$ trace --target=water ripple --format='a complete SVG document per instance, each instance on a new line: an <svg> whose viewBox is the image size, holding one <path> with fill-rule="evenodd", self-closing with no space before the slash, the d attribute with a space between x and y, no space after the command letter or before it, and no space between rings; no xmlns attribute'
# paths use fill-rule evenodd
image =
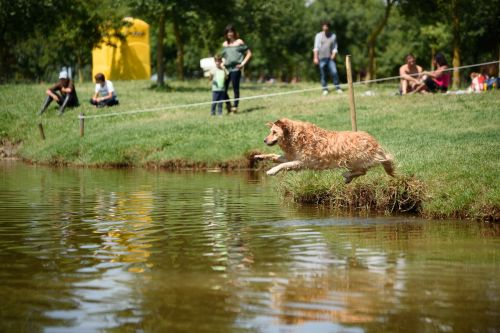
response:
<svg viewBox="0 0 500 333"><path fill-rule="evenodd" d="M498 327L500 299L498 230L475 224L418 220L404 217L382 218L333 217L312 207L297 207L280 202L272 184L255 175L211 173L207 174L146 172L142 171L31 168L3 166L0 184L0 263L1 331L93 332L106 330L219 332L248 331L272 332L379 331L413 330L417 326L429 331L466 330L472 321L479 332Z"/></svg>

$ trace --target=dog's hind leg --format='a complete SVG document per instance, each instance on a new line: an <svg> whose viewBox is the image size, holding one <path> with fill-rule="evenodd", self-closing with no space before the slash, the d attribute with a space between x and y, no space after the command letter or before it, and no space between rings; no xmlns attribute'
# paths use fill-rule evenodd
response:
<svg viewBox="0 0 500 333"><path fill-rule="evenodd" d="M396 176L394 174L395 170L394 163L392 159L392 158L381 162L382 165L386 173L392 177Z"/></svg>
<svg viewBox="0 0 500 333"><path fill-rule="evenodd" d="M376 156L376 160L380 162L382 165L386 173L391 176L394 177L395 168L392 155L384 152L381 148Z"/></svg>
<svg viewBox="0 0 500 333"><path fill-rule="evenodd" d="M362 169L362 170L350 171L344 172L342 175L344 178L345 185L349 183L355 178L366 174L366 170Z"/></svg>
<svg viewBox="0 0 500 333"><path fill-rule="evenodd" d="M274 175L284 169L285 170L298 169L302 168L303 165L302 162L298 161L293 161L289 162L286 162L278 165L272 168L265 173L268 175Z"/></svg>

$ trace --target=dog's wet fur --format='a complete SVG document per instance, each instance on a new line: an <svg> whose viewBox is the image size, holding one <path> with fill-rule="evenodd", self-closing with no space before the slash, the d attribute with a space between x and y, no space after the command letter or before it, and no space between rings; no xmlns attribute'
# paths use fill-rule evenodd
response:
<svg viewBox="0 0 500 333"><path fill-rule="evenodd" d="M351 182L355 178L365 174L369 168L381 164L388 175L394 176L395 169L392 156L386 152L372 136L365 132L359 131L331 131L320 128L311 123L283 118L272 123L267 124L270 128L270 134L263 140L269 147L278 144L284 153L283 155L269 154L255 155L254 159L268 159L280 164L267 171L267 175L274 175L283 170L313 169L320 170L334 168L344 168L348 170L343 175L346 184Z"/></svg>

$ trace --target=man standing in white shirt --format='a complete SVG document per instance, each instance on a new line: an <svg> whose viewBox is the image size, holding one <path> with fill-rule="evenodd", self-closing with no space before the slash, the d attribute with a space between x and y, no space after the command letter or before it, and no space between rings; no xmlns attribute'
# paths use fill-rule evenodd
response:
<svg viewBox="0 0 500 333"><path fill-rule="evenodd" d="M316 34L315 39L313 52L314 56L313 60L314 64L319 65L321 84L323 88L323 95L328 95L327 76L327 71L329 71L333 78L333 82L338 93L343 93L339 85L339 78L335 61L336 56L338 52L337 47L338 47L337 42L336 35L330 31L330 24L327 22L322 22L322 31Z"/></svg>
<svg viewBox="0 0 500 333"><path fill-rule="evenodd" d="M106 80L104 74L100 73L95 75L96 86L95 89L95 93L89 102L99 108L100 107L118 105L119 103L112 82L108 80Z"/></svg>

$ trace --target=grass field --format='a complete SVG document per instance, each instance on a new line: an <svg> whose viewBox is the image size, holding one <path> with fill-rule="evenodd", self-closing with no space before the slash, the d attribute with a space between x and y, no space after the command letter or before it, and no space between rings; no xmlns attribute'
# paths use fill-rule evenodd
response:
<svg viewBox="0 0 500 333"><path fill-rule="evenodd" d="M346 130L351 129L347 94L322 96L318 90L296 94L242 101L239 114L211 118L208 105L113 117L85 119L85 137L79 137L78 112L92 115L154 108L209 101L211 97L207 81L172 82L167 89L151 89L151 82L128 82L116 81L115 85L120 99L120 106L107 109L96 109L87 104L93 90L93 83L76 85L82 107L68 110L63 116L58 116L54 105L42 116L36 116L48 85L0 85L0 136L4 142L19 142L18 156L33 163L68 164L83 166L154 166L170 168L185 167L249 167L248 157L253 151L278 152L278 148L267 148L262 141L268 130L264 123L284 117L309 121L327 129ZM394 211L386 207L396 205L387 196L397 197L418 196L418 211L425 216L500 220L500 91L466 95L429 95L395 96L396 88L394 84L382 86L356 86L356 98L358 129L370 132L395 157L400 177L396 180L390 180L379 167L347 186L343 185L339 170L320 172L292 172L275 178L282 192L299 202L318 202L339 207L359 208L372 206L379 210ZM297 85L265 84L243 84L242 97L307 88L316 88L317 84L302 83ZM37 125L43 123L46 140L41 140ZM345 203L346 195L358 198L349 204ZM376 96L361 96L369 88ZM369 197L360 198L365 191L371 192Z"/></svg>

